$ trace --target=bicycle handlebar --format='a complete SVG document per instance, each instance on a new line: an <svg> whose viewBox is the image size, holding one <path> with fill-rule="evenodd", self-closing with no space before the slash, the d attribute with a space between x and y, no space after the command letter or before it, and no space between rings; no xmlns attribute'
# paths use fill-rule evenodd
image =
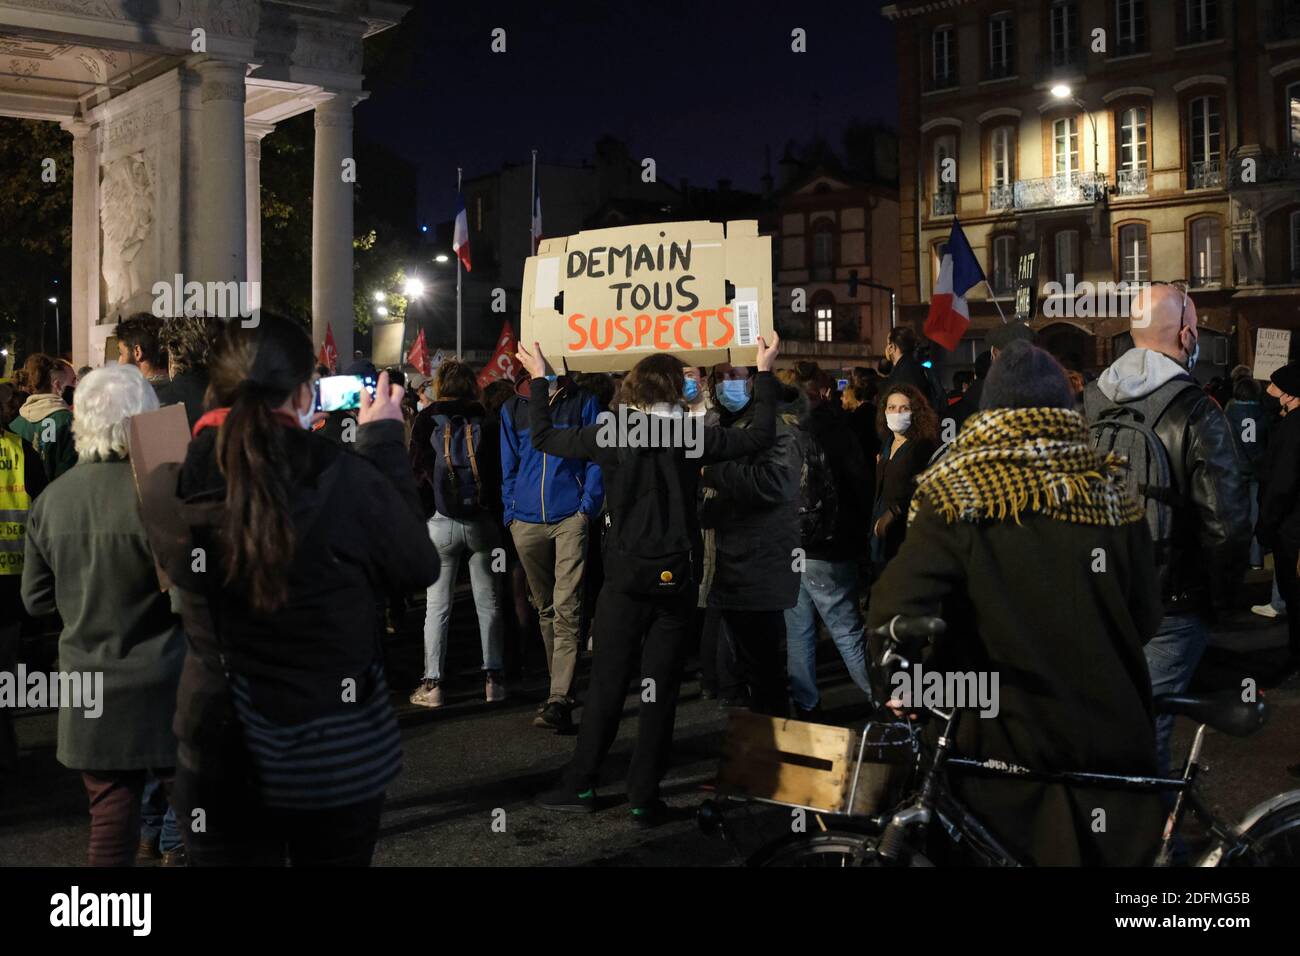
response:
<svg viewBox="0 0 1300 956"><path fill-rule="evenodd" d="M913 640L938 636L946 631L946 623L942 618L935 616L920 616L910 617L896 614L889 622L872 630L874 636L890 639L895 642Z"/></svg>

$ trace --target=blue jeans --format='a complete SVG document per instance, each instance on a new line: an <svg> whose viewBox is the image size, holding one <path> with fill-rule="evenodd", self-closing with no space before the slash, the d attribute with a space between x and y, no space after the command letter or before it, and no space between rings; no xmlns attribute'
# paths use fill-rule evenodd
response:
<svg viewBox="0 0 1300 956"><path fill-rule="evenodd" d="M160 780L151 773L147 777L142 796L141 828L140 835L141 839L151 841L158 838L160 850L165 853L180 848L182 844L174 811L168 802Z"/></svg>
<svg viewBox="0 0 1300 956"><path fill-rule="evenodd" d="M857 564L852 561L828 561L807 559L801 578L797 605L785 611L787 646L787 667L791 685L791 695L796 705L809 711L818 705L820 697L816 682L817 616L823 620L854 682L870 699L872 695L867 673L867 657L864 640L864 629L857 602Z"/></svg>
<svg viewBox="0 0 1300 956"><path fill-rule="evenodd" d="M1153 696L1182 693L1188 686L1208 642L1208 632L1202 619L1197 614L1166 614L1152 639L1144 648L1151 680ZM1168 776L1170 765L1170 743L1174 721L1173 715L1158 716L1155 724L1158 772Z"/></svg>
<svg viewBox="0 0 1300 956"><path fill-rule="evenodd" d="M436 513L428 522L428 531L441 559L441 570L437 581L427 589L426 614L424 629L425 661L424 678L435 680L442 679L454 591L462 556L467 553L472 591L478 617L484 670L499 670L503 668L504 612L500 597L505 571L504 550L499 552L501 573L493 571L494 553L503 547L495 517L486 514L470 519L455 519Z"/></svg>

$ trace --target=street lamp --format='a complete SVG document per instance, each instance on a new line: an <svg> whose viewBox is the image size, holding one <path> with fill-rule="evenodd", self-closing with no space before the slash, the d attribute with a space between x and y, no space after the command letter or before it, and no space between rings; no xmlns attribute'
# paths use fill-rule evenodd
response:
<svg viewBox="0 0 1300 956"><path fill-rule="evenodd" d="M376 308L376 314L381 317L385 317L388 315L388 311L386 307L381 305Z"/></svg>
<svg viewBox="0 0 1300 956"><path fill-rule="evenodd" d="M404 295L408 298L418 298L422 296L424 292L424 284L420 279L412 277L406 280L404 288Z"/></svg>
<svg viewBox="0 0 1300 956"><path fill-rule="evenodd" d="M440 264L445 263L450 259L446 254L439 254L435 256L435 261Z"/></svg>
<svg viewBox="0 0 1300 956"><path fill-rule="evenodd" d="M383 303L386 297L384 292L380 291L377 291L373 293L374 302L379 303Z"/></svg>
<svg viewBox="0 0 1300 956"><path fill-rule="evenodd" d="M50 297L46 300L51 304L54 304L56 313L56 354L61 354L61 344L59 303L57 297Z"/></svg>
<svg viewBox="0 0 1300 956"><path fill-rule="evenodd" d="M1100 175L1099 150L1099 141L1096 120L1092 113L1088 108L1078 97L1074 96L1071 88L1068 84L1058 83L1053 86L1050 91L1053 97L1059 100L1067 100L1071 102L1087 115L1092 126L1094 151L1094 175Z"/></svg>

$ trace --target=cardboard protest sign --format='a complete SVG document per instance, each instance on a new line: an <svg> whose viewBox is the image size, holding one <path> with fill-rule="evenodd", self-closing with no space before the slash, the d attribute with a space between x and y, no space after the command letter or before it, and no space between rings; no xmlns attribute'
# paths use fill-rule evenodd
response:
<svg viewBox="0 0 1300 956"><path fill-rule="evenodd" d="M521 336L525 344L539 343L554 371L623 371L651 353L670 352L691 365L710 365L725 361L740 365L755 363L758 336L771 342L773 326L771 238L758 235L756 220L721 223L702 221L654 224L584 231L573 236L542 240L537 255L526 260L523 287Z"/></svg>
<svg viewBox="0 0 1300 956"><path fill-rule="evenodd" d="M128 429L129 454L138 495L150 473L162 464L184 462L191 434L184 404L175 404L134 416L129 420ZM167 591L172 585L161 567L155 565L161 591Z"/></svg>
<svg viewBox="0 0 1300 956"><path fill-rule="evenodd" d="M1290 354L1291 330L1260 328L1257 332L1255 355L1252 375L1256 380L1268 381L1274 371L1288 364Z"/></svg>

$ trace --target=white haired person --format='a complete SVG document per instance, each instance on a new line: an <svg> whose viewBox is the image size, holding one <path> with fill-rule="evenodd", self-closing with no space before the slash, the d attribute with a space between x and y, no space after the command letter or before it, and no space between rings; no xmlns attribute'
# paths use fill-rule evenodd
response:
<svg viewBox="0 0 1300 956"><path fill-rule="evenodd" d="M185 645L178 618L171 613L168 595L160 589L153 556L141 519L128 448L128 421L134 415L159 408L155 392L136 366L120 365L92 371L76 388L73 430L78 463L35 500L28 518L22 586L23 602L31 615L60 614L63 622L58 655L61 670L57 758L65 766L82 772L91 816L89 863L93 866L133 865L140 835L141 797L148 771L154 771L170 789L177 745L171 727Z"/></svg>

